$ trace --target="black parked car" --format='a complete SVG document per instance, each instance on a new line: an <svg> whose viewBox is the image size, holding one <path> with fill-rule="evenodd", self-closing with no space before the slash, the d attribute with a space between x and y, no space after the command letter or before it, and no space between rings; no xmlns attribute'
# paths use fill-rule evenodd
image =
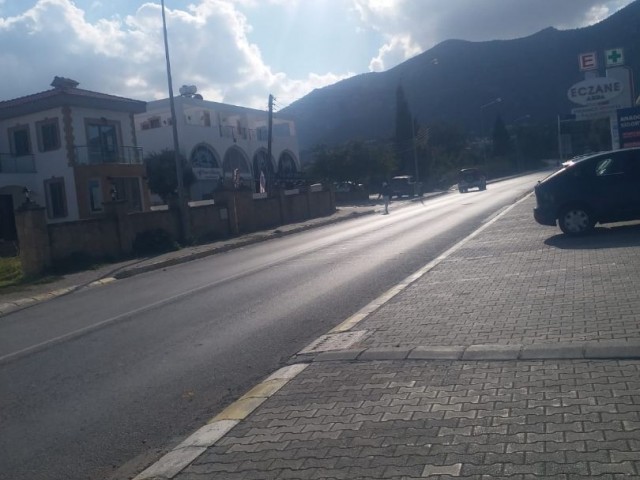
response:
<svg viewBox="0 0 640 480"><path fill-rule="evenodd" d="M460 193L465 193L471 188L478 188L478 190L486 190L486 177L484 173L477 168L466 168L459 171L458 180L458 188Z"/></svg>
<svg viewBox="0 0 640 480"><path fill-rule="evenodd" d="M570 235L579 235L590 231L596 223L602 223L640 219L640 148L632 148L594 154L569 161L563 164L563 168L538 183L535 188L537 205L534 209L534 218L539 224L555 226L556 222L564 233Z"/></svg>

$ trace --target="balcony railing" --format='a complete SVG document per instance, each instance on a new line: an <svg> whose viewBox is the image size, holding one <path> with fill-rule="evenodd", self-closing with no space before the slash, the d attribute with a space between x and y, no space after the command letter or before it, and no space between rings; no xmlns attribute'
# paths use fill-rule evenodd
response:
<svg viewBox="0 0 640 480"><path fill-rule="evenodd" d="M83 165L116 164L125 164L138 165L143 163L143 154L142 147L125 146L117 148L113 150L107 150L89 146L78 146L74 147L75 157L76 164Z"/></svg>
<svg viewBox="0 0 640 480"><path fill-rule="evenodd" d="M0 153L0 173L36 173L35 158L33 154L17 156L9 154Z"/></svg>

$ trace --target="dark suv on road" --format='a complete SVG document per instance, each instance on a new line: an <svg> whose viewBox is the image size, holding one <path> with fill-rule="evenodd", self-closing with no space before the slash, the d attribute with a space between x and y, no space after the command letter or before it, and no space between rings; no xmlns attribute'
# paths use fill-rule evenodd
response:
<svg viewBox="0 0 640 480"><path fill-rule="evenodd" d="M537 205L534 209L534 219L542 225L558 226L567 235L579 235L590 231L596 223L602 223L640 219L640 148L631 148L595 154L565 162L562 168L537 184L535 188Z"/></svg>
<svg viewBox="0 0 640 480"><path fill-rule="evenodd" d="M459 171L458 180L458 189L460 193L465 193L471 188L477 188L480 190L486 190L486 177L484 173L477 168L466 168Z"/></svg>
<svg viewBox="0 0 640 480"><path fill-rule="evenodd" d="M402 176L396 176L391 179L390 184L391 193L391 197L395 197L399 198L403 196L408 196L412 197L419 194L419 190L422 184L414 181L413 177L408 175L404 175Z"/></svg>

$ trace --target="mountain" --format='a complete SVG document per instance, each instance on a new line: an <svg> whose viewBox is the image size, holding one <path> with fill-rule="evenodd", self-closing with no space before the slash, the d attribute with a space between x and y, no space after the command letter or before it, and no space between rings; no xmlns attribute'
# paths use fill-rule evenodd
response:
<svg viewBox="0 0 640 480"><path fill-rule="evenodd" d="M600 23L580 29L560 31L550 27L528 37L513 40L478 42L449 40L384 72L361 74L312 92L281 111L281 115L295 120L301 151L322 143L330 145L353 139L391 138L395 122L395 91L402 84L412 112L421 125L442 121L461 125L471 132L485 134L499 112L506 124L526 116L528 122L545 123L556 122L558 114L569 113L574 106L567 98L568 88L585 77L579 69L578 58L580 53L597 52L602 72L604 63L604 49L624 48L626 65L635 71L640 67L640 0L637 0Z"/></svg>

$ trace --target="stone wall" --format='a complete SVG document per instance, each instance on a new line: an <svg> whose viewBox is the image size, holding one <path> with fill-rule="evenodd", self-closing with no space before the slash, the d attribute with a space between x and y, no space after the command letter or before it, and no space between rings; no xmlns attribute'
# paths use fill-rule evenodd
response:
<svg viewBox="0 0 640 480"><path fill-rule="evenodd" d="M44 209L32 203L16 211L16 224L23 270L27 276L34 276L53 266L61 265L70 257L77 254L98 258L120 259L133 254L133 245L137 235L147 231L162 229L177 241L181 236L181 226L179 210L175 208L148 212L127 213L125 203L121 201L105 202L105 214L99 218L47 225ZM272 228L285 224L299 222L312 218L330 215L335 212L335 201L333 192L328 190L316 191L305 190L301 192L280 192L276 196L254 199L251 191L224 192L216 196L214 204L189 206L188 213L192 238L196 240L212 240Z"/></svg>

